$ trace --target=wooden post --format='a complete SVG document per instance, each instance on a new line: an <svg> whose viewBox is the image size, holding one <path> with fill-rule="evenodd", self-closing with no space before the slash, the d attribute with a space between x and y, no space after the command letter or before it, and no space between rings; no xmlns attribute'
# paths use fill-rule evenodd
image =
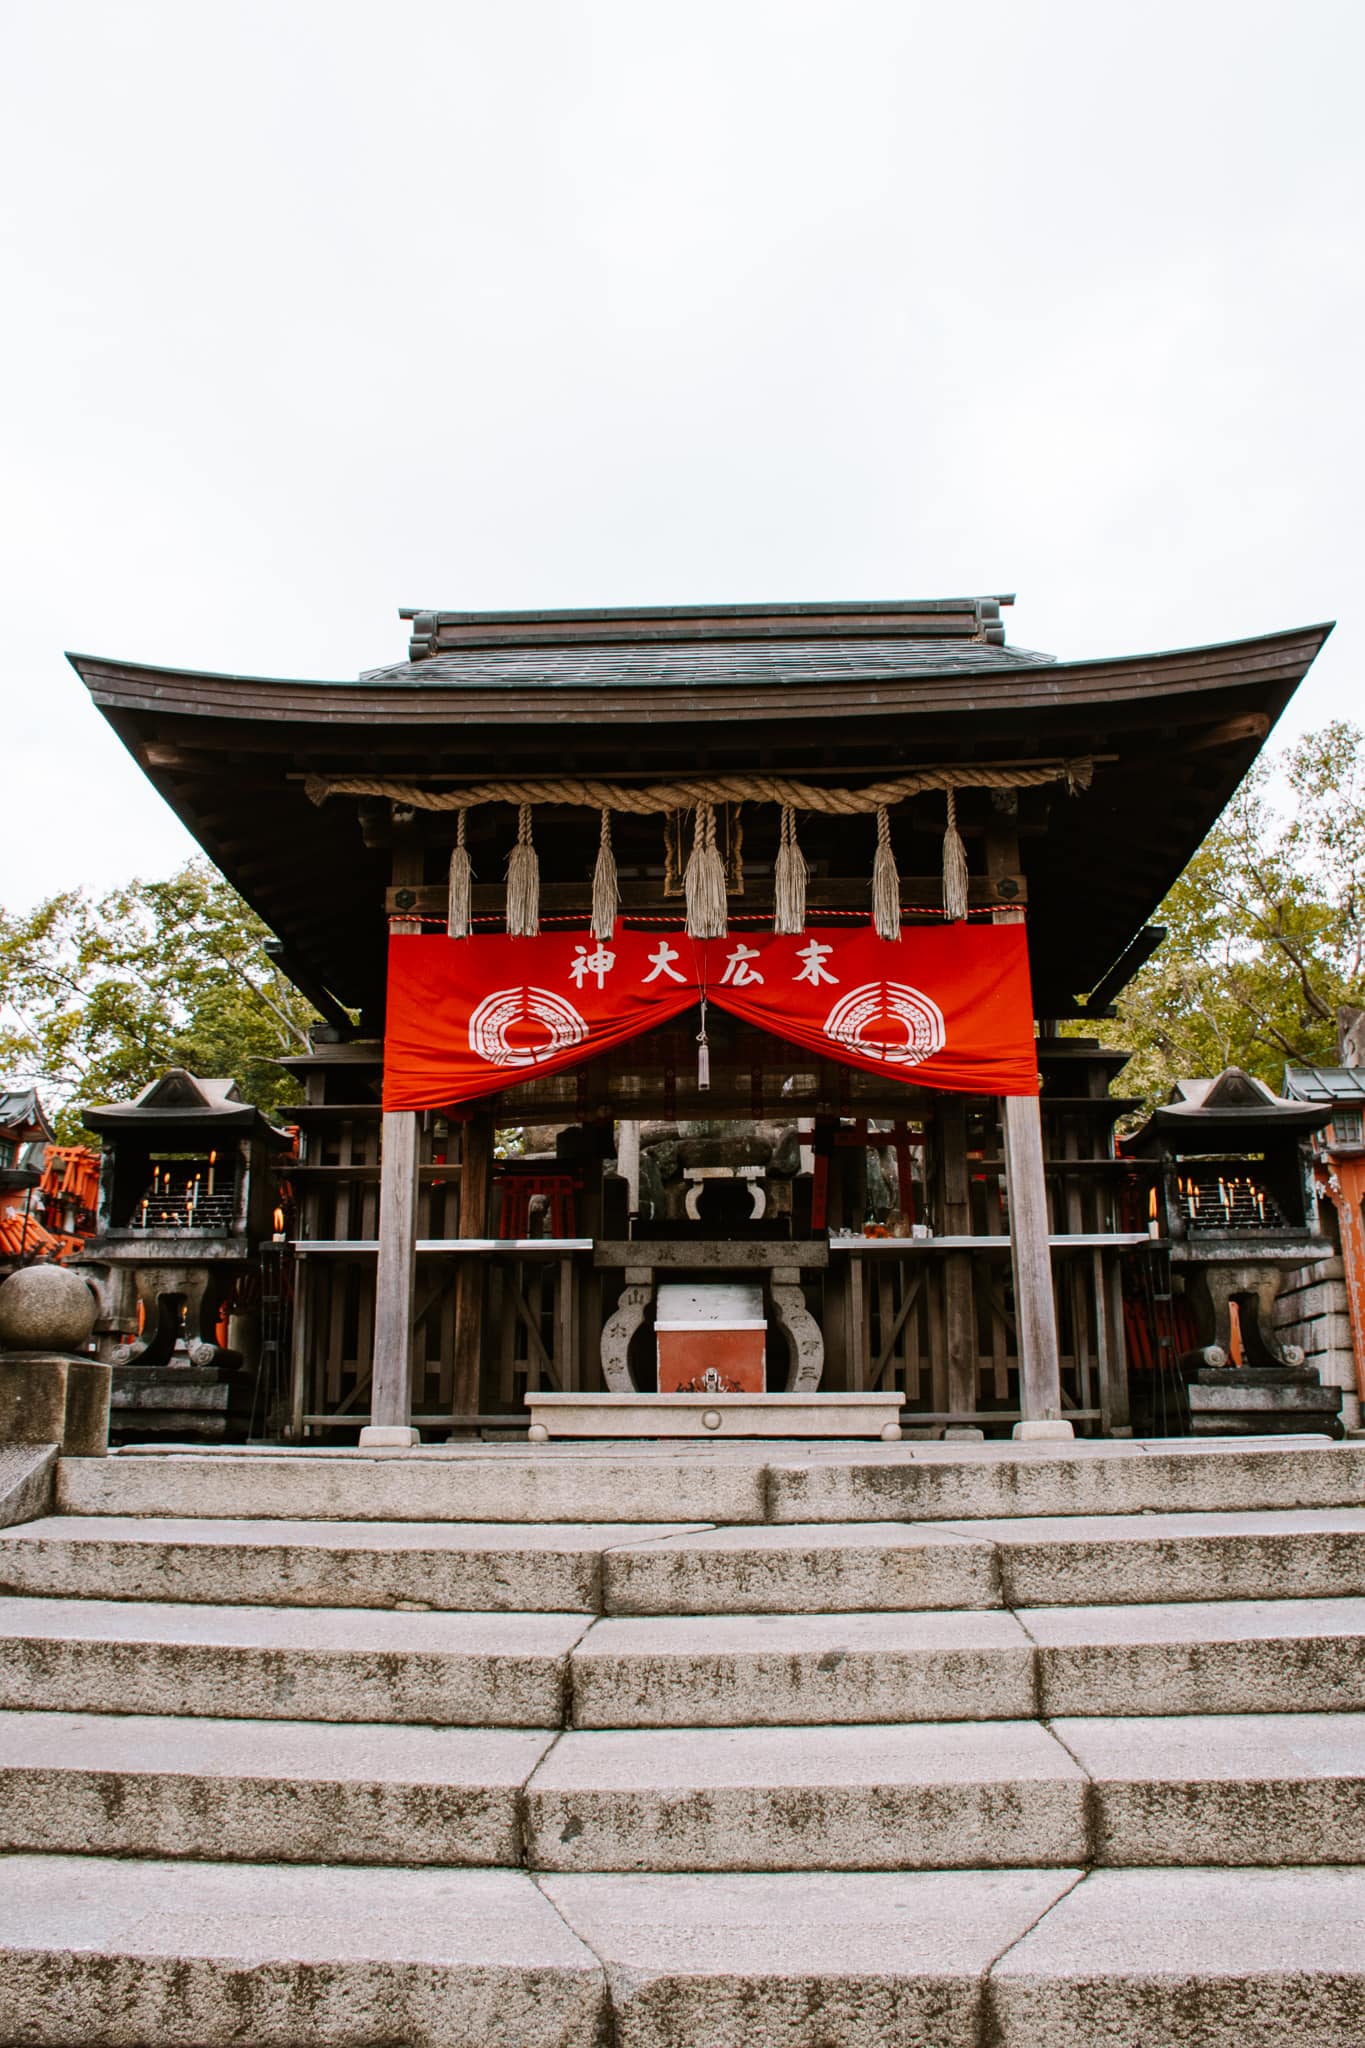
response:
<svg viewBox="0 0 1365 2048"><path fill-rule="evenodd" d="M1003 1125L1011 1236L1022 1420L1014 1432L1019 1436L1071 1437L1075 1431L1061 1416L1060 1368L1043 1155L1041 1108L1039 1097L1003 1097ZM1022 922L1022 912L996 911L995 922Z"/></svg>
<svg viewBox="0 0 1365 2048"><path fill-rule="evenodd" d="M1004 1125L1020 1379L1021 1421L1015 1434L1071 1436L1074 1432L1061 1416L1060 1370L1043 1161L1041 1114L1037 1097L1004 1097ZM1030 1425L1047 1425L1046 1431Z"/></svg>
<svg viewBox="0 0 1365 2048"><path fill-rule="evenodd" d="M474 1425L468 1419L480 1413L482 1346L486 1273L484 1254L473 1254L460 1257L457 1285L452 1411L453 1428L467 1433ZM461 1238L488 1236L490 1229L490 1206L495 1129L491 1112L476 1111L462 1124L459 1225ZM504 1275L506 1285L512 1283L510 1271Z"/></svg>
<svg viewBox="0 0 1365 2048"><path fill-rule="evenodd" d="M420 1438L411 1423L411 1364L420 1120L415 1112L401 1111L383 1115L374 1342L370 1425L361 1431L360 1447L415 1444Z"/></svg>
<svg viewBox="0 0 1365 2048"><path fill-rule="evenodd" d="M411 1446L421 1440L411 1421L411 1355L415 1278L419 1151L419 1120L416 1112L387 1112L382 1116L377 1261L370 1424L360 1431L360 1447ZM395 886L414 886L423 880L424 866L421 845L405 837L394 844L390 875ZM420 922L394 924L394 932L421 932Z"/></svg>
<svg viewBox="0 0 1365 2048"><path fill-rule="evenodd" d="M627 1183L629 1206L629 1214L638 1215L640 1203L640 1138L641 1126L638 1120L620 1119L616 1125L617 1170Z"/></svg>
<svg viewBox="0 0 1365 2048"><path fill-rule="evenodd" d="M1021 1420L1014 1432L1017 1437L1070 1438L1075 1431L1062 1417L1059 1349L1052 1277L1040 1101L1035 1097L1003 1097L1003 1128L1009 1207L1019 1367ZM987 867L992 874L1018 867L1018 797L1016 791L993 792L987 835ZM998 909L992 914L995 924L1025 922L1022 909Z"/></svg>
<svg viewBox="0 0 1365 2048"><path fill-rule="evenodd" d="M951 1253L944 1258L944 1288L948 1408L955 1418L974 1417L977 1407L978 1348L972 1262L970 1253ZM970 1235L971 1219L967 1161L966 1103L961 1097L944 1095L938 1105L942 1168L943 1228L950 1235Z"/></svg>

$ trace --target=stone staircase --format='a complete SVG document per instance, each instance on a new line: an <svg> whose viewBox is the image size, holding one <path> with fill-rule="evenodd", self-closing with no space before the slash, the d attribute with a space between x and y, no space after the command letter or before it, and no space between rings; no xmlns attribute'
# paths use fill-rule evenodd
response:
<svg viewBox="0 0 1365 2048"><path fill-rule="evenodd" d="M59 1465L54 1511L0 1533L0 2043L100 2048L1091 2048L1091 2044L1343 2048L1365 2036L1365 1445L1284 1440L1226 1445L458 1447L409 1453L135 1452Z"/></svg>

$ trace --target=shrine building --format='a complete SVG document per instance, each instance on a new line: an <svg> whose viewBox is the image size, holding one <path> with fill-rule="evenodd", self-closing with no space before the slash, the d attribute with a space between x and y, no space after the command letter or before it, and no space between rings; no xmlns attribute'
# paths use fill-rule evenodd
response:
<svg viewBox="0 0 1365 2048"><path fill-rule="evenodd" d="M894 1435L900 1431L1123 1435L1133 1426L1126 1304L1165 1227L1153 1160L1115 1152L1125 1054L1102 1044L1114 1000L1160 943L1156 909L1236 789L1331 629L1326 625L1186 650L1069 663L1011 645L997 598L498 613L411 611L407 659L341 683L228 676L72 655L94 702L191 834L273 932L275 959L323 1018L294 1072L297 1145L261 1256L284 1262L288 1315L258 1414L290 1442L397 1444L480 1431L561 1435ZM146 1192L125 1173L104 1225L135 1257Z"/></svg>

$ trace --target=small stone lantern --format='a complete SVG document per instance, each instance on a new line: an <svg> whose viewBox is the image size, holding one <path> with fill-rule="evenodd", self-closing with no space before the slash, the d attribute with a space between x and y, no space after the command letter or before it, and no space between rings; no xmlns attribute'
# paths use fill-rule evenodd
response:
<svg viewBox="0 0 1365 2048"><path fill-rule="evenodd" d="M84 1354L94 1326L97 1305L91 1289L73 1273L53 1264L19 1268L0 1284L0 1445L57 1444L64 1456L103 1456L108 1444L111 1368Z"/></svg>

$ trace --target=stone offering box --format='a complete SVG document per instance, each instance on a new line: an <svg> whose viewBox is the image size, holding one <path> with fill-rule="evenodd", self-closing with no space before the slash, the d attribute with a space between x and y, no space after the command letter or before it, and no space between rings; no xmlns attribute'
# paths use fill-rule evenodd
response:
<svg viewBox="0 0 1365 2048"><path fill-rule="evenodd" d="M662 1283L657 1290L654 1326L657 1352L658 1390L661 1394L686 1393L762 1394L765 1390L766 1326L762 1286L729 1282Z"/></svg>

